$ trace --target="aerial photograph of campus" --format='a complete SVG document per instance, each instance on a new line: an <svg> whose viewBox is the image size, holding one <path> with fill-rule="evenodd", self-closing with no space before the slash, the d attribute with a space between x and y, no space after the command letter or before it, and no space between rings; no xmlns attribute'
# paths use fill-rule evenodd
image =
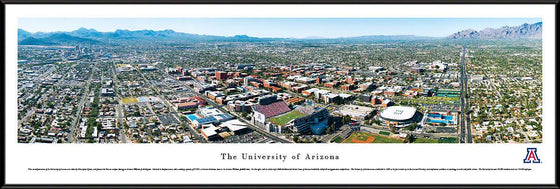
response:
<svg viewBox="0 0 560 189"><path fill-rule="evenodd" d="M542 143L542 19L538 18L19 18L18 22L17 69L18 143L354 143Z"/></svg>

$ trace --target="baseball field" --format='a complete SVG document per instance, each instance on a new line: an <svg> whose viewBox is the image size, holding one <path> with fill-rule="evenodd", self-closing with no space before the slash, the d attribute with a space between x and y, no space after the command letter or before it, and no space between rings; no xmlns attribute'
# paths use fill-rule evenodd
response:
<svg viewBox="0 0 560 189"><path fill-rule="evenodd" d="M402 139L398 139L376 134L360 131L356 132L355 132L342 142L343 143L402 143L405 141Z"/></svg>

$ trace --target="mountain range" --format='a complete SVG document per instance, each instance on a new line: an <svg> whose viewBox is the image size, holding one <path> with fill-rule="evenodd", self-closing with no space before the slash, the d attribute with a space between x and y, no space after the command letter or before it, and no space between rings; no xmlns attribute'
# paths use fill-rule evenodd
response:
<svg viewBox="0 0 560 189"><path fill-rule="evenodd" d="M448 36L448 38L453 39L517 39L521 38L542 39L542 22L531 24L526 23L522 25L512 27L506 26L499 28L487 28L483 30L478 31L470 29L461 31Z"/></svg>
<svg viewBox="0 0 560 189"><path fill-rule="evenodd" d="M137 30L135 31L119 29L113 32L101 32L94 29L81 28L68 32L38 32L32 33L18 28L18 45L70 45L89 44L91 45L109 43L132 42L199 42L211 41L234 42L258 42L280 40L323 40L350 41L354 40L361 41L396 40L418 40L443 39L436 37L429 37L410 35L377 35L337 38L326 38L316 37L299 39L291 38L264 38L252 37L245 35L238 35L229 37L212 35L202 35L178 32L171 30L162 30L158 31L150 30ZM520 26L510 27L507 26L495 29L489 28L480 31L476 31L471 29L461 31L453 34L447 37L449 39L497 39L542 38L542 22L531 24L524 24Z"/></svg>

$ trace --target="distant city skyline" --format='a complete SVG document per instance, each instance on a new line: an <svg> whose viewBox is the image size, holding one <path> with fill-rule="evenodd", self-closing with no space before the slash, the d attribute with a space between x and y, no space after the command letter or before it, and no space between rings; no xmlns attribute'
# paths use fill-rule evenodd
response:
<svg viewBox="0 0 560 189"><path fill-rule="evenodd" d="M505 26L518 26L526 23L530 24L543 21L541 18L19 18L18 23L18 28L31 32L43 32L72 31L81 28L94 29L101 32L112 32L118 29L137 30L164 30L169 29L179 32L206 35L231 36L238 35L246 35L254 37L306 38L311 37L331 38L364 36L371 35L411 35L433 37L445 37L462 30L468 29L481 30L487 28L497 28Z"/></svg>

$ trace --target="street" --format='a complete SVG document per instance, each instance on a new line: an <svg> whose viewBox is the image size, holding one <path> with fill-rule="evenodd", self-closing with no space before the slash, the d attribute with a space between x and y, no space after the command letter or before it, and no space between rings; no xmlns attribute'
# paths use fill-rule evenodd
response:
<svg viewBox="0 0 560 189"><path fill-rule="evenodd" d="M470 122L470 111L468 99L469 98L468 91L468 77L466 71L465 59L466 53L466 49L467 48L463 47L461 55L461 90L461 94L460 98L461 100L461 104L460 135L460 143L472 143L472 136Z"/></svg>

